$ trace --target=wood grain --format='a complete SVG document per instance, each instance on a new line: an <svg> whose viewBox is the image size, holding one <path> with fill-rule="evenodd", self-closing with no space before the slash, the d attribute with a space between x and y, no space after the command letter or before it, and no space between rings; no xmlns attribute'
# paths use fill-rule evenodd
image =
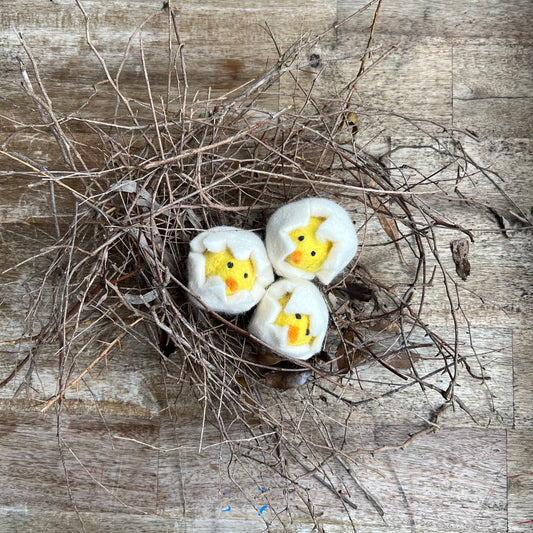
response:
<svg viewBox="0 0 533 533"><path fill-rule="evenodd" d="M81 531L80 516L87 532L136 531L254 532L263 530L301 532L311 529L302 495L311 494L325 531L343 533L351 527L337 498L295 464L290 467L302 475L302 486L289 492L269 472L233 462L216 429L207 425L202 436L202 409L191 390L178 390L154 349L130 339L117 348L63 403L61 446L53 412L44 417L37 411L44 400L57 392L57 347L44 348L36 360L35 379L21 388L25 375L17 375L0 393L0 532ZM531 479L533 406L531 332L532 243L528 229L503 232L493 214L485 210L468 210L443 195L430 201L475 233L468 253L472 272L466 281L458 280L449 245L455 233L440 231L443 264L458 282L461 305L469 318L478 358L491 381L462 380L457 394L470 406L478 424L462 411L445 413L438 432L422 436L404 450L390 450L373 456L357 454L356 476L385 510L382 519L361 489L337 469L332 472L359 508L349 512L358 531L368 533L426 531L436 533L528 532L533 515ZM428 171L443 164L417 128L389 111L475 132L480 141L464 140L469 154L504 180L499 182L519 208L530 215L533 202L530 174L533 165L531 1L415 0L405 3L383 2L365 75L353 100L360 120L359 142L378 156L392 149L396 164ZM39 117L21 91L17 56L25 56L16 33L20 31L33 52L58 115L75 112L93 93L93 87L104 78L101 67L86 45L83 18L73 0L25 1L3 5L0 14L0 70L0 147L25 153L41 164L62 169L48 134L36 129L20 131L20 122L39 123ZM210 0L206 3L191 1L175 6L179 30L185 46L191 93L220 95L262 73L278 56L264 25L268 23L281 49L305 33L318 34L365 5L361 0L264 2ZM39 332L45 317L26 325L25 317L37 292L47 259L38 255L54 238L48 183L15 162L0 156L0 285L0 379L8 376L30 347L19 338ZM131 35L141 26L145 56L155 97L172 100L176 93L167 95L169 13L162 1L132 2L89 0L83 3L90 16L92 36L115 76ZM348 429L348 451L402 443L442 401L436 394L411 386L379 401L357 404ZM342 89L358 72L374 10L370 9L338 28L321 46L308 52L320 55L320 65L300 73L299 83L316 84L321 97ZM368 246L360 261L386 284L407 278L411 273L384 248ZM148 96L139 61L139 38L137 33L119 81L121 89L143 102ZM475 171L461 186L465 195L480 198L508 214L515 207ZM401 385L379 366L365 365L360 370L361 385L369 392L389 392ZM453 325L440 289L429 293L426 318L445 335ZM98 94L81 113L108 118L116 101L108 88L99 84ZM79 351L69 361L72 378L88 367L97 353ZM276 88L265 104L274 106L291 100L294 83ZM69 223L71 200L57 191L60 227ZM369 245L390 240L376 220L368 226ZM339 408L332 403L321 407L338 429ZM477 357L467 346L467 326L462 322L460 338L469 361ZM430 353L419 364L428 374L439 366ZM302 398L291 390L282 398L298 407ZM81 130L75 132L88 148L95 140ZM420 122L441 140L445 138L437 126ZM360 206L353 206L353 218L364 217ZM103 339L111 342L114 333L103 330Z"/></svg>
<svg viewBox="0 0 533 533"><path fill-rule="evenodd" d="M219 440L217 429L207 426L203 434L203 450L199 452L201 428L198 420L185 418L179 424L136 417L62 414L61 436L64 467L57 446L55 417L18 413L5 417L0 438L0 448L5 466L1 531L20 531L38 522L37 517L41 510L44 524L58 519L52 512L62 513L71 498L88 531L100 531L100 521L95 518L113 516L111 524L134 524L138 527L168 527L172 523L197 524L201 531L221 520L222 532L238 525L260 532L270 520L275 530L290 517L280 504L286 498L268 476L258 485L256 471L252 473L231 462L225 447L216 445ZM350 497L360 508L352 517L359 531L398 531L404 528L423 527L426 531L441 532L442 521L453 532L500 531L506 519L505 432L466 428L445 431L422 438L404 451L389 452L362 459L356 473L365 480L365 486L382 505L385 514L381 519L357 487L348 488ZM337 518L342 513L337 500L308 474L300 480L307 492L314 493L314 500L322 522L331 526L331 531L340 531L347 525ZM383 425L361 431L355 424L351 431L359 444L370 446L404 438L407 428ZM296 491L290 497L296 531L305 531L305 508ZM59 523L68 524L71 531L81 531L81 526L68 512ZM65 475L69 479L70 496L64 484ZM470 445L459 448L454 444L459 441ZM426 515L420 515L416 509L426 509ZM438 495L446 494L446 500L437 500ZM258 516L264 504L266 509Z"/></svg>
<svg viewBox="0 0 533 533"><path fill-rule="evenodd" d="M393 38L399 35L412 36L415 41L418 37L433 36L440 36L448 39L455 38L479 39L484 38L498 39L505 38L520 40L529 40L530 34L527 18L533 13L533 9L529 0L510 0L503 9L498 0L487 0L481 4L475 0L466 0L460 6L453 0L446 0L436 3L428 2L424 0L411 0L408 5L399 6L394 3L384 2L381 8L378 29L380 38ZM363 0L338 0L338 18L342 19L348 16L367 2ZM363 26L371 20L371 12L353 23Z"/></svg>
<svg viewBox="0 0 533 533"><path fill-rule="evenodd" d="M258 76L277 60L276 46L284 49L306 32L320 33L328 28L335 19L336 3L298 0L286 5L272 0L251 5L246 1L235 0L230 2L213 2L207 8L203 3L191 2L175 8L177 26L184 46L191 97L199 90L211 89L213 94L223 94ZM22 33L38 64L50 96L56 103L58 112L72 112L83 104L93 93L93 86L105 79L101 66L86 44L83 15L74 2L50 2L36 10L34 0L27 0L16 5L5 5L0 22L0 35L6 51L0 64L6 75L1 82L2 93L12 106L11 112L17 114L15 106L20 103L18 65L16 57L25 57L16 32ZM141 64L139 31L142 25L142 43L155 101L168 98L167 91L169 60L169 32L173 32L168 13L162 1L135 3L126 10L121 2L83 1L88 16L92 40L106 62L112 78L117 77L120 66L125 61L117 84L138 100L147 101L147 93ZM93 117L110 117L116 97L109 91L86 111ZM273 22L274 44L265 26ZM124 57L130 36L133 36L130 54Z"/></svg>
<svg viewBox="0 0 533 533"><path fill-rule="evenodd" d="M533 114L533 48L529 43L519 44L515 42L503 40L498 42L481 40L472 42L454 44L454 86L453 90L454 106L454 126L471 130L481 137L504 138L532 138L531 126ZM509 55L509 48L513 48L513 55Z"/></svg>
<svg viewBox="0 0 533 533"><path fill-rule="evenodd" d="M508 522L508 531L514 533L521 533L530 530L533 523L531 504L533 497L533 451L532 447L533 439L533 434L530 425L528 429L521 429L508 432L507 444L509 457L508 464L509 519Z"/></svg>

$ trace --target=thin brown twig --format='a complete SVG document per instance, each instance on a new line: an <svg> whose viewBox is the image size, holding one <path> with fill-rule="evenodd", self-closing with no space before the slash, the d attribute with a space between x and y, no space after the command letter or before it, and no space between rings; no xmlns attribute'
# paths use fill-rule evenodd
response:
<svg viewBox="0 0 533 533"><path fill-rule="evenodd" d="M89 374L96 364L108 355L113 348L120 343L123 338L128 334L128 331L124 331L109 344L91 363L87 368L83 371L72 381L62 389L59 393L55 395L47 401L41 411L44 414L50 407L63 398L66 392L75 386L77 387L80 381L88 374ZM127 327L132 328L137 324L142 321L142 318L138 318Z"/></svg>

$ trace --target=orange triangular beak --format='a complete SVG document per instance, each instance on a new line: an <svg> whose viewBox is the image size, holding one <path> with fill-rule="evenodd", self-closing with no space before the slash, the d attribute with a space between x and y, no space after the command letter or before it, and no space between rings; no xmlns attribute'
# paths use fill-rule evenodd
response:
<svg viewBox="0 0 533 533"><path fill-rule="evenodd" d="M288 333L289 343L290 344L295 344L298 338L299 332L299 327L293 325L289 325Z"/></svg>
<svg viewBox="0 0 533 533"><path fill-rule="evenodd" d="M303 254L302 250L296 249L291 255L292 262L297 265L301 262Z"/></svg>
<svg viewBox="0 0 533 533"><path fill-rule="evenodd" d="M228 277L225 282L228 289L233 293L237 292L239 288L238 283L234 278L230 277Z"/></svg>

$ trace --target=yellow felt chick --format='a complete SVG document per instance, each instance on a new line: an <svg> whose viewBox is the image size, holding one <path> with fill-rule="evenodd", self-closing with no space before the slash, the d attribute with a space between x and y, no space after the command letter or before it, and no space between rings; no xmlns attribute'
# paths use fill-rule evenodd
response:
<svg viewBox="0 0 533 533"><path fill-rule="evenodd" d="M328 284L347 266L357 251L358 241L355 226L347 212L339 205L327 198L303 198L280 207L269 217L265 234L265 246L271 263L276 273L282 278L311 280L316 277L321 283Z"/></svg>
<svg viewBox="0 0 533 533"><path fill-rule="evenodd" d="M200 233L190 241L190 250L187 260L188 288L193 304L206 307L213 311L233 315L246 312L258 304L264 295L267 287L274 281L272 266L268 258L264 244L260 237L253 232L228 226L216 226Z"/></svg>
<svg viewBox="0 0 533 533"><path fill-rule="evenodd" d="M205 271L206 277L217 276L223 280L226 286L225 291L228 296L236 293L241 290L251 290L256 278L254 266L250 258L245 260L238 260L227 248L220 252L214 252L208 251L204 252L205 262Z"/></svg>
<svg viewBox="0 0 533 533"><path fill-rule="evenodd" d="M299 346L309 344L313 338L310 334L310 319L309 315L299 313L293 314L288 314L284 312L285 307L291 296L291 293L287 293L279 300L282 310L278 315L274 323L280 326L288 326L288 344L292 346Z"/></svg>
<svg viewBox="0 0 533 533"><path fill-rule="evenodd" d="M248 324L248 329L252 335L258 338L277 352L292 358L303 360L308 359L321 350L328 328L328 307L320 291L314 284L307 280L282 278L270 285L255 310Z"/></svg>
<svg viewBox="0 0 533 533"><path fill-rule="evenodd" d="M288 233L291 239L296 245L296 249L285 259L289 264L295 267L311 273L318 272L321 268L329 253L332 245L331 241L319 241L316 236L316 232L325 219L323 218L311 216L308 225L303 228L298 228Z"/></svg>

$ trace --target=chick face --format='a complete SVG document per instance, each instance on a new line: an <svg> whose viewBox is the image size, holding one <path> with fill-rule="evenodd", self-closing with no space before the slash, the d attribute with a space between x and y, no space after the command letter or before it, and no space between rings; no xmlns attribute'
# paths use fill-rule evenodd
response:
<svg viewBox="0 0 533 533"><path fill-rule="evenodd" d="M250 291L254 284L256 279L255 269L251 259L241 260L236 259L232 253L227 249L220 252L214 252L208 251L204 252L205 262L205 270L206 278L213 276L219 276L224 282L226 287L225 290L227 296L232 295L241 290L246 290Z"/></svg>
<svg viewBox="0 0 533 533"><path fill-rule="evenodd" d="M319 289L312 283L307 280L282 278L269 286L254 312L248 324L249 332L279 353L295 359L306 360L320 351L328 329L328 310L327 305Z"/></svg>
<svg viewBox="0 0 533 533"><path fill-rule="evenodd" d="M348 264L356 253L358 241L355 227L351 218L341 206L326 198L305 198L279 207L268 219L265 235L266 249L273 268L279 276L284 278L312 280L316 277L322 283L329 284ZM315 255L310 254L314 251Z"/></svg>
<svg viewBox="0 0 533 533"><path fill-rule="evenodd" d="M298 228L290 232L289 236L296 246L296 248L286 259L287 263L295 267L311 273L318 272L321 268L329 253L332 246L331 241L319 241L316 236L316 232L325 219L323 218L311 216L308 225L302 228Z"/></svg>
<svg viewBox="0 0 533 533"><path fill-rule="evenodd" d="M288 344L292 346L300 346L310 344L313 338L310 333L310 319L309 315L299 313L293 314L289 314L285 313L285 307L290 298L293 293L286 293L279 301L282 308L275 321L276 324L282 327L288 326Z"/></svg>

